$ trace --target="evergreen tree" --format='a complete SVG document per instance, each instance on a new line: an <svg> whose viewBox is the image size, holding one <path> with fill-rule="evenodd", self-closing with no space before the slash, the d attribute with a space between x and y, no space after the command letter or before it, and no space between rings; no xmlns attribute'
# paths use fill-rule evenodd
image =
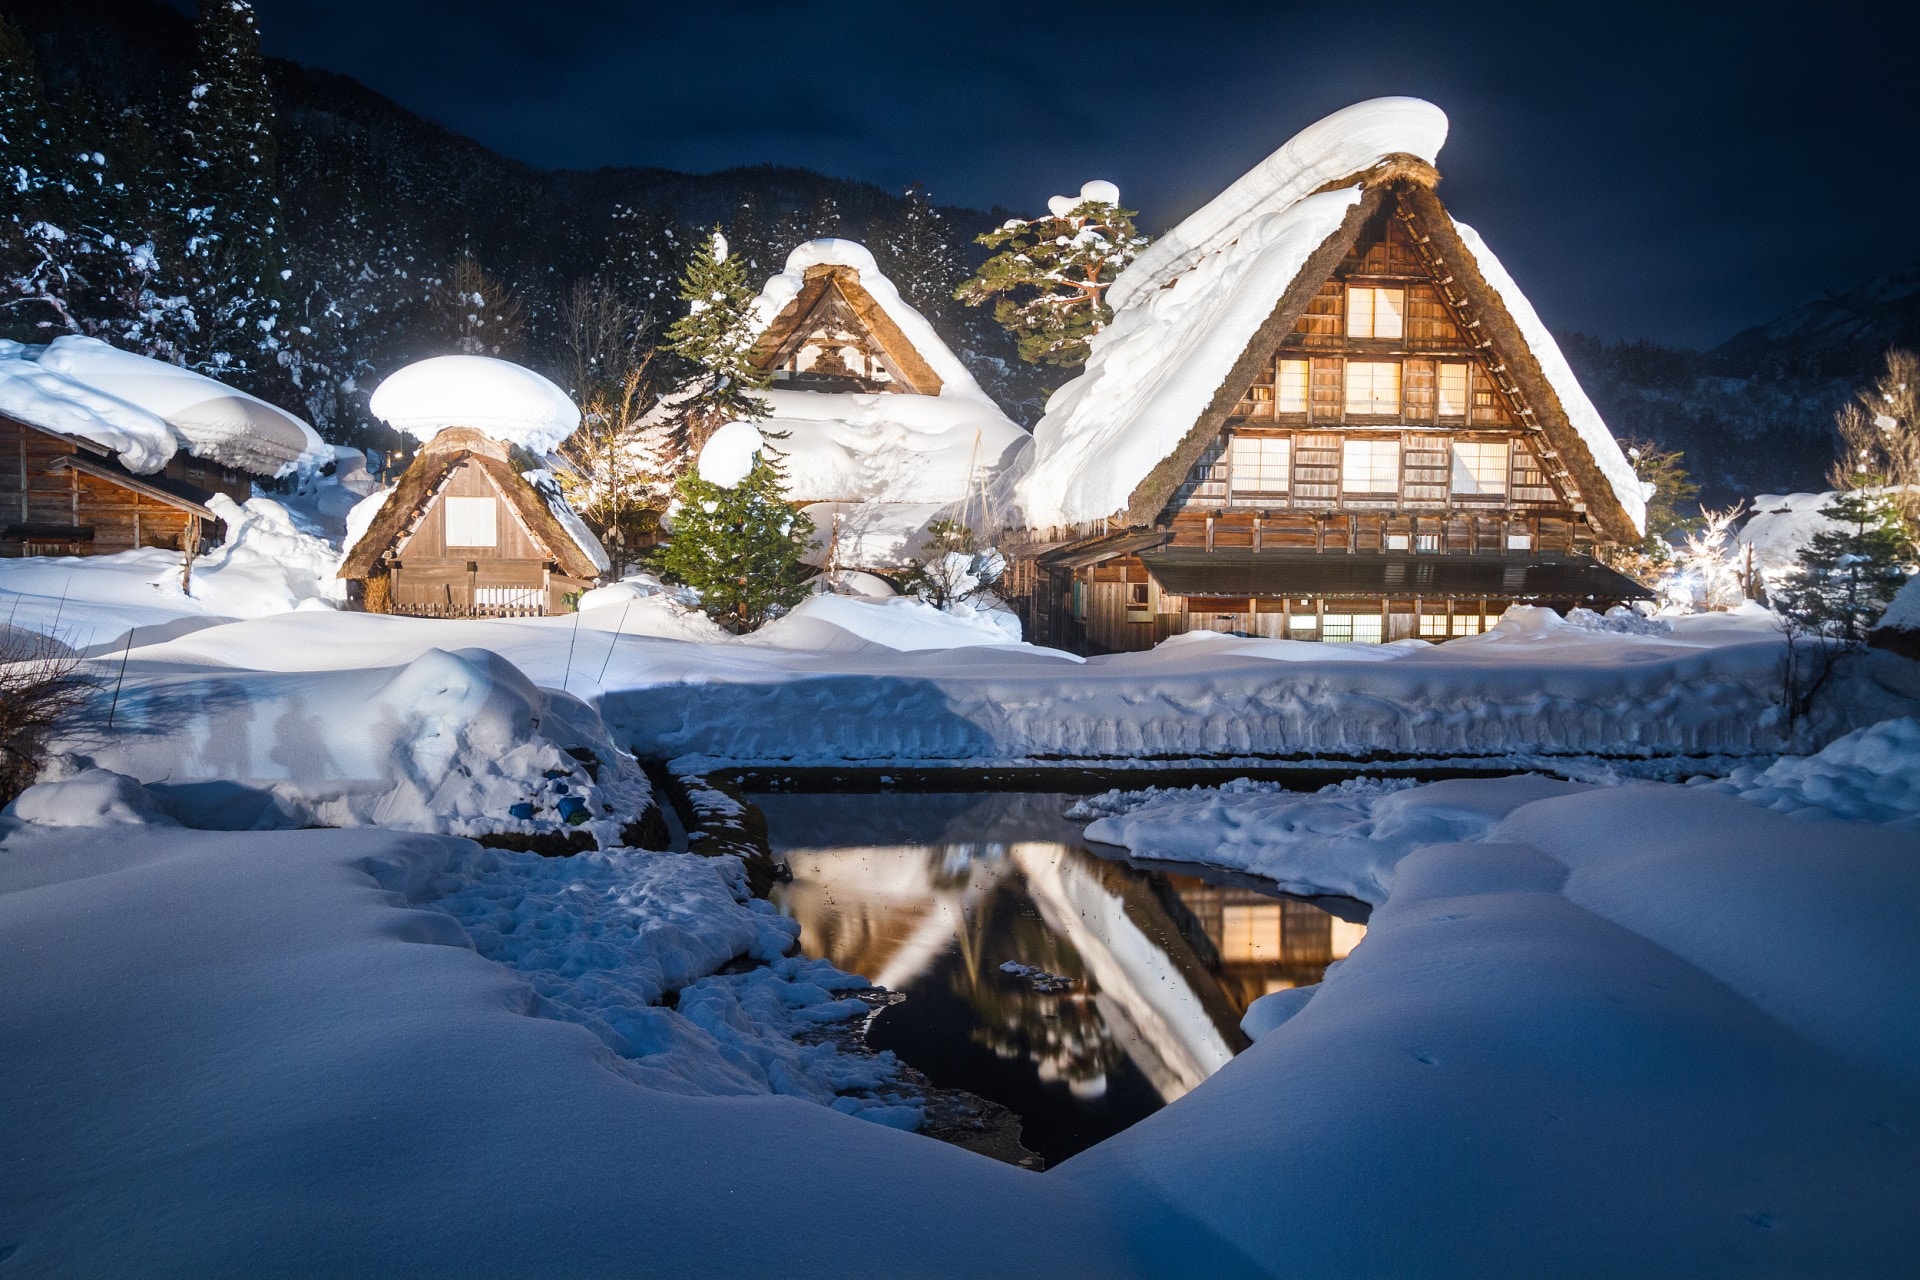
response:
<svg viewBox="0 0 1920 1280"><path fill-rule="evenodd" d="M731 488L717 485L689 470L678 482L680 504L672 517L672 540L658 561L666 575L698 591L704 612L736 634L754 630L807 595L802 556L812 543L813 525L808 517L794 510L787 501L784 471L768 450L758 453L747 476Z"/></svg>
<svg viewBox="0 0 1920 1280"><path fill-rule="evenodd" d="M33 338L35 329L78 330L67 299L74 246L67 225L71 216L69 185L61 179L60 127L43 87L36 62L24 34L11 20L0 14L0 181L0 271L4 271L5 306L10 324L18 324L23 337Z"/></svg>
<svg viewBox="0 0 1920 1280"><path fill-rule="evenodd" d="M975 307L995 299L994 318L1015 336L1020 357L1028 362L1075 368L1087 359L1090 338L1111 320L1112 313L1105 301L1106 289L1149 241L1134 228L1134 212L1117 206L1118 192L1110 183L1087 183L1079 198L1053 197L1049 216L1030 220L1013 219L977 238L977 242L996 251L954 295Z"/></svg>
<svg viewBox="0 0 1920 1280"><path fill-rule="evenodd" d="M482 267L470 254L461 254L445 277L433 284L429 291L430 331L440 353L447 350L511 359L519 354L526 337L527 319L520 301L506 284Z"/></svg>
<svg viewBox="0 0 1920 1280"><path fill-rule="evenodd" d="M186 110L186 209L188 274L194 308L200 323L191 363L203 368L238 374L257 385L279 351L283 292L273 106L254 11L249 0L201 0L198 24L198 63Z"/></svg>
<svg viewBox="0 0 1920 1280"><path fill-rule="evenodd" d="M1800 553L1798 566L1773 595L1787 641L1782 673L1783 697L1791 724L1804 717L1839 663L1862 647L1867 634L1904 582L1915 550L1894 504L1885 496L1853 493L1837 495L1820 513L1839 526L1814 535Z"/></svg>
<svg viewBox="0 0 1920 1280"><path fill-rule="evenodd" d="M755 296L739 257L730 253L727 239L717 226L706 243L693 255L680 282L680 295L689 310L667 330L667 349L693 369L693 376L673 398L690 427L690 444L697 446L725 420L766 416L770 407L751 393L769 386L769 376L749 359L753 345L749 308Z"/></svg>
<svg viewBox="0 0 1920 1280"><path fill-rule="evenodd" d="M1684 456L1679 450L1668 450L1648 439L1628 439L1621 443L1639 481L1650 490L1646 499L1645 533L1639 541L1626 544L1604 544L1596 548L1597 557L1608 566L1649 586L1655 586L1668 573L1674 561L1673 538L1698 528L1701 518L1684 510L1700 491L1684 466Z"/></svg>
<svg viewBox="0 0 1920 1280"><path fill-rule="evenodd" d="M953 297L965 275L961 253L943 216L934 207L924 187L916 183L906 187L898 213L876 221L868 236L879 266L899 290L903 298L945 334Z"/></svg>
<svg viewBox="0 0 1920 1280"><path fill-rule="evenodd" d="M684 253L670 209L616 205L603 257L605 278L611 288L636 311L639 337L650 346L669 322L678 294L678 281L684 269Z"/></svg>
<svg viewBox="0 0 1920 1280"><path fill-rule="evenodd" d="M843 221L837 200L830 190L822 189L815 199L808 217L808 239L814 239L838 237L842 234Z"/></svg>

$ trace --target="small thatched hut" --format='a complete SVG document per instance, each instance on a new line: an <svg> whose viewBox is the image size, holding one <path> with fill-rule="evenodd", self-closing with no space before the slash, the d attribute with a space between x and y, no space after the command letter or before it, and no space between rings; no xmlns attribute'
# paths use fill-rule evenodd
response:
<svg viewBox="0 0 1920 1280"><path fill-rule="evenodd" d="M604 551L544 471L517 471L510 458L511 443L471 425L448 424L446 418L476 420L529 449L550 447L577 422L577 413L558 388L526 369L482 356L441 357L403 369L375 391L374 413L425 440L418 454L350 548L340 571L353 602L367 611L436 617L531 616L565 613L571 596L593 586L609 564Z"/></svg>

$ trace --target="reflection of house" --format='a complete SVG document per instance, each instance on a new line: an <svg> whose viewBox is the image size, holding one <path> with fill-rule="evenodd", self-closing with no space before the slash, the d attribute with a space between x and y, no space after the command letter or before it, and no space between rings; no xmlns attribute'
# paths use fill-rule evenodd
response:
<svg viewBox="0 0 1920 1280"><path fill-rule="evenodd" d="M792 500L809 507L822 545L815 559L831 556L843 567L889 567L914 551L927 522L945 516L981 525L986 489L1027 443L1027 434L1003 414L923 316L904 301L865 247L847 240L823 239L802 244L790 254L783 272L769 280L750 312L758 337L752 358L772 376L772 389L755 394L771 408L761 427L784 433L771 447L782 456Z"/></svg>
<svg viewBox="0 0 1920 1280"><path fill-rule="evenodd" d="M85 338L67 336L42 349L0 342L0 455L0 555L100 554L146 547L180 548L184 539L197 548L216 536L220 519L209 504L217 493L244 503L256 482L322 463L332 456L309 426L279 408L201 375Z"/></svg>
<svg viewBox="0 0 1920 1280"><path fill-rule="evenodd" d="M1365 934L1366 925L1342 920L1310 902L1275 898L1253 889L1213 885L1190 877L1167 874L1162 897L1188 940L1217 964L1221 978L1242 1008L1267 992L1320 982L1328 965L1345 957Z"/></svg>
<svg viewBox="0 0 1920 1280"><path fill-rule="evenodd" d="M1031 638L1097 650L1144 649L1171 634L1202 628L1309 640L1368 641L1475 634L1513 602L1602 607L1649 593L1590 557L1596 542L1638 540L1645 503L1633 470L1525 298L1473 230L1455 223L1435 192L1446 117L1428 103L1389 98L1352 107L1310 127L1141 255L1110 289L1116 320L1095 341L1085 372L1052 396L1018 495L1036 542L1024 556Z"/></svg>

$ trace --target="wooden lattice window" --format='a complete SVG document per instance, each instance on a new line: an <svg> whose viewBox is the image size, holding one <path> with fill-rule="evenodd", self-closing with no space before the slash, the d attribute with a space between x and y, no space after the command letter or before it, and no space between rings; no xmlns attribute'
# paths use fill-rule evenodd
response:
<svg viewBox="0 0 1920 1280"><path fill-rule="evenodd" d="M1248 436L1235 434L1229 442L1231 502L1238 506L1259 506L1285 496L1290 486L1291 457L1290 440L1287 436Z"/></svg>
<svg viewBox="0 0 1920 1280"><path fill-rule="evenodd" d="M1341 484L1344 492L1362 494L1393 494L1400 490L1400 442L1397 438L1381 439L1348 437L1343 443Z"/></svg>
<svg viewBox="0 0 1920 1280"><path fill-rule="evenodd" d="M1400 287L1353 285L1348 288L1346 330L1348 338L1399 339L1405 335L1406 290Z"/></svg>
<svg viewBox="0 0 1920 1280"><path fill-rule="evenodd" d="M1401 364L1397 361L1373 361L1351 360L1346 363L1345 384L1345 410L1348 416L1395 417L1401 413Z"/></svg>
<svg viewBox="0 0 1920 1280"><path fill-rule="evenodd" d="M1504 495L1507 490L1509 463L1509 447L1506 441L1460 441L1453 442L1452 489L1454 493L1464 495Z"/></svg>

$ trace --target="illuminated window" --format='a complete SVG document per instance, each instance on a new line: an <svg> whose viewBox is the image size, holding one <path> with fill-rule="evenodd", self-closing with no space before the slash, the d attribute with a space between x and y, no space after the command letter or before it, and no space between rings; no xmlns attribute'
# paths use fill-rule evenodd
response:
<svg viewBox="0 0 1920 1280"><path fill-rule="evenodd" d="M1423 614L1420 620L1419 635L1424 638L1444 638L1449 634L1448 630L1449 618L1443 614Z"/></svg>
<svg viewBox="0 0 1920 1280"><path fill-rule="evenodd" d="M447 497L443 503L445 523L445 542L450 547L494 547L498 546L496 507L496 499L489 497Z"/></svg>
<svg viewBox="0 0 1920 1280"><path fill-rule="evenodd" d="M1437 413L1440 418L1462 418L1466 416L1468 405L1468 366L1463 363L1439 363L1437 377Z"/></svg>
<svg viewBox="0 0 1920 1280"><path fill-rule="evenodd" d="M1392 361L1348 361L1345 370L1346 413L1351 415L1391 417L1399 415L1401 408L1401 365Z"/></svg>
<svg viewBox="0 0 1920 1280"><path fill-rule="evenodd" d="M1383 621L1379 613L1353 614L1329 614L1324 615L1320 638L1325 642L1340 643L1381 643L1383 638Z"/></svg>
<svg viewBox="0 0 1920 1280"><path fill-rule="evenodd" d="M1498 495L1507 492L1508 444L1504 441L1455 441L1452 447L1452 491L1457 494L1475 494Z"/></svg>
<svg viewBox="0 0 1920 1280"><path fill-rule="evenodd" d="M1308 409L1310 382L1310 363L1306 360L1280 360L1278 366L1276 381L1276 412L1290 414L1305 414Z"/></svg>
<svg viewBox="0 0 1920 1280"><path fill-rule="evenodd" d="M1453 636L1461 636L1479 634L1484 630L1484 619L1478 614L1456 614L1451 619Z"/></svg>
<svg viewBox="0 0 1920 1280"><path fill-rule="evenodd" d="M1405 290L1401 288L1362 286L1349 286L1348 293L1347 329L1348 337L1390 339L1403 337L1406 299Z"/></svg>
<svg viewBox="0 0 1920 1280"><path fill-rule="evenodd" d="M1257 505L1259 499L1269 496L1284 496L1289 488L1290 466L1290 438L1235 435L1231 437L1229 448L1232 497L1235 505Z"/></svg>
<svg viewBox="0 0 1920 1280"><path fill-rule="evenodd" d="M1381 439L1347 438L1343 445L1342 488L1349 493L1397 493L1399 486L1400 464L1400 442L1396 439Z"/></svg>
<svg viewBox="0 0 1920 1280"><path fill-rule="evenodd" d="M1295 613L1288 618L1288 629L1294 631L1312 631L1318 628L1318 619L1316 615L1311 613Z"/></svg>

